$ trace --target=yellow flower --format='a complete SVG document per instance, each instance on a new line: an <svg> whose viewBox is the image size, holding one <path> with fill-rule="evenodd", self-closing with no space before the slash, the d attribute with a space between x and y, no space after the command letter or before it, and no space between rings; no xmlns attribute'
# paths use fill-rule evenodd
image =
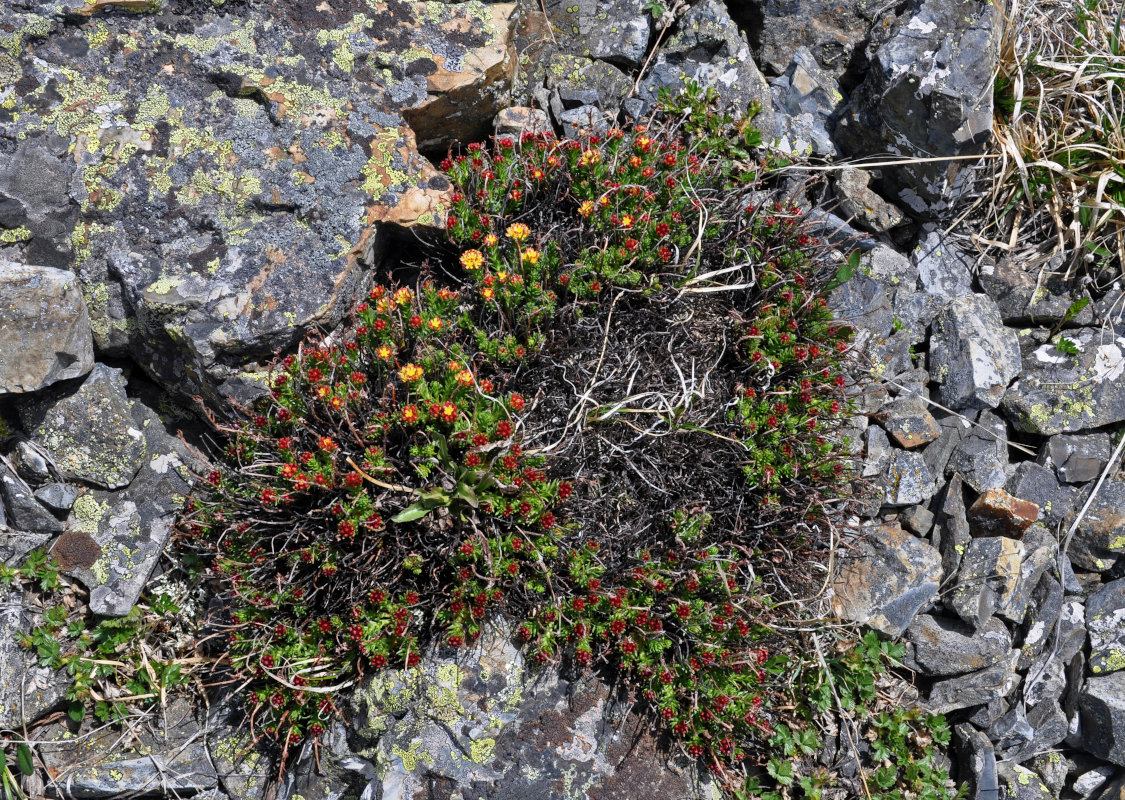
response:
<svg viewBox="0 0 1125 800"><path fill-rule="evenodd" d="M587 200L581 203L578 209L578 213L583 217L587 217L591 216L595 209L594 202Z"/></svg>
<svg viewBox="0 0 1125 800"><path fill-rule="evenodd" d="M626 214L621 217L621 223L622 227L627 228L632 227L634 219L630 214Z"/></svg>
<svg viewBox="0 0 1125 800"><path fill-rule="evenodd" d="M498 241L498 237L493 233L488 233L484 238L484 244L489 247L493 247L497 245Z"/></svg>
<svg viewBox="0 0 1125 800"><path fill-rule="evenodd" d="M513 240L517 242L521 242L528 238L530 234L530 229L523 223L514 223L506 228L506 235Z"/></svg>
<svg viewBox="0 0 1125 800"><path fill-rule="evenodd" d="M376 355L383 360L390 360L393 355L392 349L386 345L381 345L376 350Z"/></svg>
<svg viewBox="0 0 1125 800"><path fill-rule="evenodd" d="M504 270L500 270L496 275L497 280L502 284L505 283L508 277L508 273Z"/></svg>
<svg viewBox="0 0 1125 800"><path fill-rule="evenodd" d="M482 290L482 295L483 299L487 301L491 301L494 297L494 291L491 287L487 287Z"/></svg>
<svg viewBox="0 0 1125 800"><path fill-rule="evenodd" d="M533 248L527 248L521 253L522 260L527 262L533 265L537 264L541 254Z"/></svg>
<svg viewBox="0 0 1125 800"><path fill-rule="evenodd" d="M484 260L483 255L479 250L472 249L463 253L460 258L461 265L467 270L472 271L478 269L482 266Z"/></svg>
<svg viewBox="0 0 1125 800"><path fill-rule="evenodd" d="M399 376L402 381L409 383L419 380L424 375L424 370L420 367L411 363L409 363L399 370Z"/></svg>
<svg viewBox="0 0 1125 800"><path fill-rule="evenodd" d="M600 154L597 150L591 149L587 149L583 153L579 161L579 166L587 166L593 164L599 163L601 159Z"/></svg>
<svg viewBox="0 0 1125 800"><path fill-rule="evenodd" d="M434 317L429 319L427 324L432 330L436 332L442 330L444 323L442 319L438 317Z"/></svg>
<svg viewBox="0 0 1125 800"><path fill-rule="evenodd" d="M450 360L448 363L447 368L452 372L456 373L462 369L461 365L458 361L454 360Z"/></svg>
<svg viewBox="0 0 1125 800"><path fill-rule="evenodd" d="M329 387L323 385L318 388L317 393L319 397L323 399L329 395L330 391Z"/></svg>
<svg viewBox="0 0 1125 800"><path fill-rule="evenodd" d="M609 197L608 193L601 196L598 201L599 205L605 207L609 205L610 201L610 197Z"/></svg>
<svg viewBox="0 0 1125 800"><path fill-rule="evenodd" d="M408 288L403 287L397 290L394 294L394 302L401 306L404 306L410 303L413 298L413 292Z"/></svg>
<svg viewBox="0 0 1125 800"><path fill-rule="evenodd" d="M470 371L466 369L461 369L456 376L456 380L462 385L466 387L472 386L473 382L473 377Z"/></svg>

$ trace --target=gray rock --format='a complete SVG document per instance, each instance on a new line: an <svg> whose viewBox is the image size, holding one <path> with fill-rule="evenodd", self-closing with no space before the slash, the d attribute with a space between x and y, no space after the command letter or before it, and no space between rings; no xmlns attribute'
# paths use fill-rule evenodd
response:
<svg viewBox="0 0 1125 800"><path fill-rule="evenodd" d="M896 526L886 525L867 531L853 552L841 560L838 571L832 582L834 609L839 616L874 628L892 637L898 637L909 626L917 613L927 607L935 597L941 576L940 555L932 547Z"/></svg>
<svg viewBox="0 0 1125 800"><path fill-rule="evenodd" d="M6 517L10 525L15 528L32 532L45 533L56 533L63 530L63 526L55 516L37 500L29 486L13 471L8 469L4 462L0 460L0 497L6 510Z"/></svg>
<svg viewBox="0 0 1125 800"><path fill-rule="evenodd" d="M126 394L126 383L121 370L97 364L80 386L49 392L44 396L20 405L19 410L22 423L35 442L51 453L64 478L89 482L110 489L126 487L137 473L145 454L143 433L136 427L131 410L132 404Z"/></svg>
<svg viewBox="0 0 1125 800"><path fill-rule="evenodd" d="M993 617L976 629L958 619L920 613L905 632L904 637L909 644L906 665L924 675L931 676L957 675L980 670L998 663L1008 655L1012 647L1012 639L1004 624Z"/></svg>
<svg viewBox="0 0 1125 800"><path fill-rule="evenodd" d="M0 245L11 243L21 251L19 260L45 267L68 269L73 265L74 253L73 234L79 211L71 201L69 189L73 166L58 157L60 153L56 142L28 139L21 141L0 157L0 196L4 209L0 226L7 228L6 237L0 238ZM23 30L35 29L31 17L24 17ZM14 20L17 32L22 25L18 19ZM16 70L23 70L17 61ZM28 35L27 40L39 38Z"/></svg>
<svg viewBox="0 0 1125 800"><path fill-rule="evenodd" d="M553 132L547 115L543 110L527 107L508 107L498 112L495 119L495 130L497 137L505 136L520 137L524 132L537 133Z"/></svg>
<svg viewBox="0 0 1125 800"><path fill-rule="evenodd" d="M691 5L677 23L675 31L665 42L640 84L638 96L646 102L646 110L655 104L659 90L665 87L677 92L688 78L705 87L712 87L718 92L721 105L739 117L744 116L750 103L757 103L762 110L753 120L754 125L768 135L772 134L774 126L771 98L766 80L755 64L745 37L730 17L725 7L716 0L704 0Z"/></svg>
<svg viewBox="0 0 1125 800"><path fill-rule="evenodd" d="M1072 762L1058 752L1051 752L1034 757L1030 762L1031 767L1046 786L1051 797L1058 798L1065 782Z"/></svg>
<svg viewBox="0 0 1125 800"><path fill-rule="evenodd" d="M989 412L980 414L979 422L954 447L946 469L962 474L966 483L978 492L1004 487L1007 477L1005 468L1008 463L1006 425L1002 418Z"/></svg>
<svg viewBox="0 0 1125 800"><path fill-rule="evenodd" d="M955 156L980 152L989 140L992 121L991 82L997 51L1001 19L998 8L970 0L924 0L884 43L876 48L865 81L856 89L835 130L837 142L849 156L889 152L906 158ZM965 162L932 161L883 170L891 191L917 215L932 216L947 208L967 188Z"/></svg>
<svg viewBox="0 0 1125 800"><path fill-rule="evenodd" d="M1089 635L1090 647L1088 666L1089 671L1096 675L1125 669L1125 577L1105 585L1088 598L1086 604L1086 627Z"/></svg>
<svg viewBox="0 0 1125 800"><path fill-rule="evenodd" d="M782 153L831 157L836 155L836 148L827 129L827 123L842 101L837 83L831 75L823 71L807 48L799 47L783 74L769 83L774 107L778 150Z"/></svg>
<svg viewBox="0 0 1125 800"><path fill-rule="evenodd" d="M23 478L36 484L40 483L49 479L51 475L48 460L48 455L32 442L28 440L19 440L12 454L12 461L16 472Z"/></svg>
<svg viewBox="0 0 1125 800"><path fill-rule="evenodd" d="M923 537L927 536L933 525L935 515L924 506L920 505L916 505L908 509L899 516L903 524L916 535Z"/></svg>
<svg viewBox="0 0 1125 800"><path fill-rule="evenodd" d="M488 797L503 800L558 797L558 786L572 786L576 796L612 795L625 790L629 796L699 798L710 797L710 783L696 783L689 770L654 763L649 754L657 744L647 722L629 712L601 681L590 675L569 681L550 668L531 676L520 651L502 629L487 631L475 649L454 656L430 655L417 669L404 673L388 671L365 680L347 712L352 728L350 736L357 758L382 765L373 787L374 797L425 797L432 786L443 786L443 796L477 796L484 786Z"/></svg>
<svg viewBox="0 0 1125 800"><path fill-rule="evenodd" d="M941 433L941 429L930 412L924 399L916 394L906 394L898 397L881 408L876 418L898 445L908 449L920 446L937 439Z"/></svg>
<svg viewBox="0 0 1125 800"><path fill-rule="evenodd" d="M889 245L881 243L860 256L861 272L893 290L902 290L905 296L915 292L918 288L918 270L913 261Z"/></svg>
<svg viewBox="0 0 1125 800"><path fill-rule="evenodd" d="M34 619L23 593L14 589L6 589L0 602L0 726L6 729L21 729L35 721L62 700L73 681L63 670L56 671L40 665L34 652L23 649L18 642L22 635L29 634L35 626L42 623L42 618Z"/></svg>
<svg viewBox="0 0 1125 800"><path fill-rule="evenodd" d="M931 231L922 238L912 254L912 258L917 268L922 285L928 293L948 300L973 294L972 283L972 260L957 247L946 235L939 231Z"/></svg>
<svg viewBox="0 0 1125 800"><path fill-rule="evenodd" d="M1083 483L1097 479L1101 475L1113 452L1114 444L1109 435L1104 433L1094 433L1082 435L1057 435L1050 438L1043 453L1044 460L1052 464L1060 480L1069 483Z"/></svg>
<svg viewBox="0 0 1125 800"><path fill-rule="evenodd" d="M1014 764L1000 772L1002 784L1005 788L1009 800L1044 800L1050 798L1057 797L1057 791L1053 792L1034 770Z"/></svg>
<svg viewBox="0 0 1125 800"><path fill-rule="evenodd" d="M871 425L864 432L866 447L866 452L861 473L863 477L870 477L880 474L884 469L891 456L891 448L887 434L880 428Z"/></svg>
<svg viewBox="0 0 1125 800"><path fill-rule="evenodd" d="M52 534L10 530L5 524L0 523L0 562L8 566L17 567L24 561L27 554L34 549L45 546L53 538Z"/></svg>
<svg viewBox="0 0 1125 800"><path fill-rule="evenodd" d="M811 234L822 238L834 246L850 250L857 249L862 253L873 251L879 243L874 237L850 225L847 220L834 213L818 208L810 208L806 214L808 229Z"/></svg>
<svg viewBox="0 0 1125 800"><path fill-rule="evenodd" d="M934 546L941 552L944 576L951 576L956 574L961 562L963 554L971 539L964 501L961 476L955 472L947 484L938 516L938 525L934 534Z"/></svg>
<svg viewBox="0 0 1125 800"><path fill-rule="evenodd" d="M34 392L56 382L85 375L94 365L93 341L87 308L77 278L73 273L49 267L23 265L0 259L0 394Z"/></svg>
<svg viewBox="0 0 1125 800"><path fill-rule="evenodd" d="M1019 670L1025 670L1036 661L1046 648L1057 643L1056 627L1059 623L1064 601L1062 586L1051 574L1044 574L1031 594L1028 613L1019 628L1020 650Z"/></svg>
<svg viewBox="0 0 1125 800"><path fill-rule="evenodd" d="M1084 750L1099 758L1119 766L1125 766L1125 670L1106 675L1087 678L1079 697L1082 744Z"/></svg>
<svg viewBox="0 0 1125 800"><path fill-rule="evenodd" d="M576 3L560 0L547 0L544 9L554 29L568 38L568 45L574 52L585 53L593 58L611 61L627 68L638 68L645 56L651 32L650 17L642 0L582 0Z"/></svg>
<svg viewBox="0 0 1125 800"><path fill-rule="evenodd" d="M263 800L272 780L277 774L277 768L272 757L261 743L255 743L248 730L239 726L242 721L226 707L221 707L213 716L207 739L208 752L217 772L220 784L230 797L242 800Z"/></svg>
<svg viewBox="0 0 1125 800"><path fill-rule="evenodd" d="M951 609L966 622L979 627L994 613L1000 613L1007 617L1012 615L1012 606L1018 604L1018 593L1021 586L1021 575L1025 551L1020 541L1003 537L990 537L972 540L965 549L955 586L948 602Z"/></svg>
<svg viewBox="0 0 1125 800"><path fill-rule="evenodd" d="M182 697L170 701L161 714L154 715L150 725L138 728L136 740L123 742L119 732L103 728L93 732L85 722L76 737L64 724L54 723L43 729L36 751L58 787L65 786L68 796L88 799L119 797L125 794L192 793L213 788L217 785L217 777L206 751L203 734L191 713L190 702Z"/></svg>
<svg viewBox="0 0 1125 800"><path fill-rule="evenodd" d="M1011 754L1020 752L1032 742L1035 732L1027 717L1025 708L1022 703L1017 703L1013 708L996 720L988 730L987 734L994 746L999 757L1006 760L1010 759ZM1064 721L1064 736L1065 734L1065 719Z"/></svg>
<svg viewBox="0 0 1125 800"><path fill-rule="evenodd" d="M995 698L980 706L968 717L967 721L978 728L987 729L994 724L1006 713L1010 710L1011 706L1004 698Z"/></svg>
<svg viewBox="0 0 1125 800"><path fill-rule="evenodd" d="M990 702L996 699L1007 697L1021 680L1014 670L1018 655L1018 650L1012 650L1002 661L993 666L935 683L931 690L925 706L933 713L947 714L952 711Z"/></svg>
<svg viewBox="0 0 1125 800"><path fill-rule="evenodd" d="M1068 551L1071 561L1083 569L1101 572L1109 571L1125 551L1125 481L1106 481L1095 495L1077 529Z"/></svg>
<svg viewBox="0 0 1125 800"><path fill-rule="evenodd" d="M1122 772L1104 786L1101 792L1098 796L1097 800L1125 800L1125 772Z"/></svg>
<svg viewBox="0 0 1125 800"><path fill-rule="evenodd" d="M930 368L933 379L939 386L939 401L956 411L966 408L997 408L1004 396L1010 382L1020 374L1022 364L1016 332L1004 327L994 302L983 295L965 295L954 299L935 318L930 353Z"/></svg>
<svg viewBox="0 0 1125 800"><path fill-rule="evenodd" d="M904 506L916 504L929 500L937 491L933 476L929 473L921 454L892 448L890 455L885 464L879 478L885 504L895 506Z"/></svg>
<svg viewBox="0 0 1125 800"><path fill-rule="evenodd" d="M821 66L835 77L841 76L850 66L854 51L865 39L869 26L866 6L857 0L830 2L826 0L754 0L744 5L753 7L753 14L761 21L752 26L760 29L762 63L775 75L783 72L797 50L808 48Z"/></svg>
<svg viewBox="0 0 1125 800"><path fill-rule="evenodd" d="M981 800L996 796L998 781L994 749L987 736L966 722L954 726L954 746L959 766L958 777L968 785L968 796Z"/></svg>
<svg viewBox="0 0 1125 800"><path fill-rule="evenodd" d="M870 173L860 169L846 168L834 174L834 193L839 202L838 212L846 218L854 220L855 224L862 229L876 233L886 232L902 223L904 216L900 209L885 200L868 187L871 177Z"/></svg>
<svg viewBox="0 0 1125 800"><path fill-rule="evenodd" d="M960 415L954 414L935 408L932 412L941 430L940 437L923 448L923 458L932 474L939 477L948 474L946 469L953 452L962 439L969 435L973 428L972 424L979 415L977 411Z"/></svg>
<svg viewBox="0 0 1125 800"><path fill-rule="evenodd" d="M1054 473L1049 469L1033 462L1020 462L1004 485L1006 491L1016 496L1024 498L1034 498L1039 508L1039 521L1055 530L1061 525L1068 525L1076 509L1076 493L1072 487L1060 485Z"/></svg>
<svg viewBox="0 0 1125 800"><path fill-rule="evenodd" d="M610 117L596 106L590 105L584 105L575 108L559 112L555 118L562 130L565 137L574 139L594 133L603 133L609 129L611 122Z"/></svg>
<svg viewBox="0 0 1125 800"><path fill-rule="evenodd" d="M1115 769L1109 765L1100 765L1092 769L1084 772L1075 779L1071 787L1079 796L1084 798L1092 795L1107 784L1108 779L1113 776Z"/></svg>
<svg viewBox="0 0 1125 800"><path fill-rule="evenodd" d="M354 798L375 796L384 798L403 797L391 791L379 795L380 784L375 766L369 760L356 756L349 745L346 727L337 719L328 724L326 733L321 737L321 746L317 748L306 746L302 748L291 769L287 770L284 781L277 791L277 800L348 800ZM416 742L411 749L398 753L404 763L414 764L425 761L428 755L425 751L418 751ZM251 797L258 792L257 786L250 786ZM232 798L240 796L232 792Z"/></svg>
<svg viewBox="0 0 1125 800"><path fill-rule="evenodd" d="M912 345L927 342L929 329L934 320L945 305L947 301L937 295L904 287L897 287L892 290L891 299L894 317L909 334Z"/></svg>
<svg viewBox="0 0 1125 800"><path fill-rule="evenodd" d="M1125 358L1125 337L1117 337L1098 328L1082 328L1065 332L1065 336L1079 351L1075 357L1060 351L1052 344L1043 344L1026 358L1023 372L1004 397L1003 408L1018 430L1049 436L1101 427L1125 420Z"/></svg>
<svg viewBox="0 0 1125 800"><path fill-rule="evenodd" d="M985 292L996 301L1004 322L1011 325L1053 326L1060 325L1065 321L1077 325L1089 325L1094 321L1093 309L1089 304L1072 317L1067 316L1076 298L1069 296L1069 292L1054 269L1062 266L1062 257L1054 265L1048 264L1031 272L1010 259L1005 258L996 263L986 263L981 266L979 276L981 285Z"/></svg>
<svg viewBox="0 0 1125 800"><path fill-rule="evenodd" d="M58 513L66 513L73 505L78 495L78 490L73 486L63 483L51 483L36 490L33 495L45 506Z"/></svg>

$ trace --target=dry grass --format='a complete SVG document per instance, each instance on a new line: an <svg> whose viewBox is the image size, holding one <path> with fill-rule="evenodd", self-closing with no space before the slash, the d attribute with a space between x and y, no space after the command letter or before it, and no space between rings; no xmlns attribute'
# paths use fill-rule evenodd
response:
<svg viewBox="0 0 1125 800"><path fill-rule="evenodd" d="M1125 7L1114 0L1007 0L995 87L995 151L982 167L988 174L980 203L962 217L973 220L973 239L979 247L1012 256L1063 254L1066 277L1091 274L1103 282L1120 276L1125 264L1125 40L1122 18Z"/></svg>

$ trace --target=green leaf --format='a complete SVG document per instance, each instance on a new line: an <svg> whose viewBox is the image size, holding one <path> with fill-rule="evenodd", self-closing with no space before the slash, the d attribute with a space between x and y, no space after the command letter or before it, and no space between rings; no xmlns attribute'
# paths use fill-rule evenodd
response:
<svg viewBox="0 0 1125 800"><path fill-rule="evenodd" d="M454 494L455 497L463 500L475 509L479 507L479 500L473 488L467 484L462 483L458 485Z"/></svg>
<svg viewBox="0 0 1125 800"><path fill-rule="evenodd" d="M26 776L34 775L34 761L30 747L25 743L20 743L17 747L17 760L20 772Z"/></svg>
<svg viewBox="0 0 1125 800"><path fill-rule="evenodd" d="M1069 321L1075 317L1089 304L1090 300L1089 298L1082 298L1072 303L1065 314L1064 320ZM1090 243L1088 240L1086 244Z"/></svg>
<svg viewBox="0 0 1125 800"><path fill-rule="evenodd" d="M833 285L841 285L851 278L859 270L860 256L859 251L853 251L847 258L844 264L839 267L834 278Z"/></svg>
<svg viewBox="0 0 1125 800"><path fill-rule="evenodd" d="M70 719L77 723L81 723L85 714L85 705L81 702L75 702L71 703L68 709L68 715Z"/></svg>
<svg viewBox="0 0 1125 800"><path fill-rule="evenodd" d="M1055 345L1056 350L1062 353L1069 355L1074 356L1079 354L1079 350L1074 341L1064 337L1060 337L1058 341Z"/></svg>
<svg viewBox="0 0 1125 800"><path fill-rule="evenodd" d="M391 521L395 523L403 523L417 520L427 515L433 510L433 505L424 501L420 501L411 505L391 518Z"/></svg>
<svg viewBox="0 0 1125 800"><path fill-rule="evenodd" d="M782 761L776 758L771 758L767 765L767 773L781 785L787 786L793 783L794 779L794 771L792 763L788 761Z"/></svg>

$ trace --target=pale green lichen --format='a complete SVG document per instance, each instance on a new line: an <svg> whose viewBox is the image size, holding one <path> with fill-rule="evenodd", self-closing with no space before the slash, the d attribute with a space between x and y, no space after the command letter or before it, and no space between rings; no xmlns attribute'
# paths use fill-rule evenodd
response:
<svg viewBox="0 0 1125 800"><path fill-rule="evenodd" d="M29 229L25 226L20 226L16 228L0 230L0 244L10 244L27 241L31 239L32 235Z"/></svg>
<svg viewBox="0 0 1125 800"><path fill-rule="evenodd" d="M91 493L87 492L76 499L72 509L74 521L71 529L92 535L98 531L100 521L109 511L109 505L105 502L99 503Z"/></svg>
<svg viewBox="0 0 1125 800"><path fill-rule="evenodd" d="M231 21L233 30L225 34L206 38L193 34L178 34L175 38L175 44L199 56L209 55L225 43L233 45L239 52L249 55L256 55L258 51L254 36L256 21L251 20L243 24L236 18Z"/></svg>
<svg viewBox="0 0 1125 800"><path fill-rule="evenodd" d="M412 772L419 762L430 764L434 763L433 755L423 750L419 752L422 745L421 740L415 740L409 749L405 750L395 743L392 747L392 754L401 758L404 769L408 772Z"/></svg>
<svg viewBox="0 0 1125 800"><path fill-rule="evenodd" d="M482 765L491 760L494 752L496 741L492 738L481 738L470 743L470 759L478 765Z"/></svg>
<svg viewBox="0 0 1125 800"><path fill-rule="evenodd" d="M183 284L184 279L180 278L168 277L163 275L145 288L146 294L164 295L168 294L179 286Z"/></svg>

